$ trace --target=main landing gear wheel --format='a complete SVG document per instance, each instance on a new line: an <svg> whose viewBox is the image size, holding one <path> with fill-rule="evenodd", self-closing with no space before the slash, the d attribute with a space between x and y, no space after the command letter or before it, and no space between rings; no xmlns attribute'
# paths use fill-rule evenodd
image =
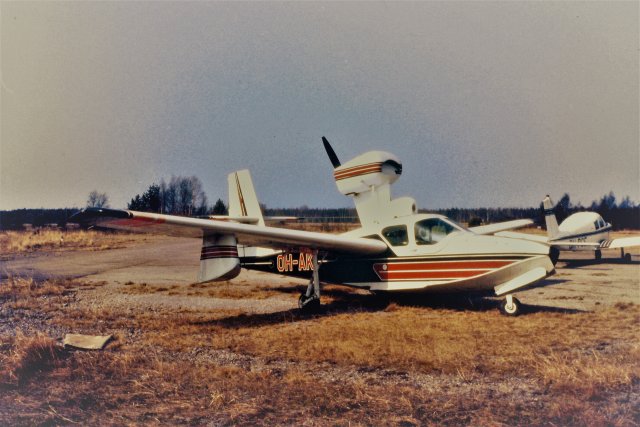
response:
<svg viewBox="0 0 640 427"><path fill-rule="evenodd" d="M555 266L557 264L560 254L560 252L558 248L552 246L550 249L549 253L550 261L551 259L553 265Z"/></svg>
<svg viewBox="0 0 640 427"><path fill-rule="evenodd" d="M320 299L313 295L308 298L304 292L299 296L298 305L299 309L303 312L313 312L317 311L320 307Z"/></svg>
<svg viewBox="0 0 640 427"><path fill-rule="evenodd" d="M621 259L626 262L631 262L632 258L630 253L626 253L625 255L624 248L621 248Z"/></svg>
<svg viewBox="0 0 640 427"><path fill-rule="evenodd" d="M518 316L521 312L521 304L519 300L511 295L507 295L504 301L502 301L500 308L501 313L505 315L512 316Z"/></svg>
<svg viewBox="0 0 640 427"><path fill-rule="evenodd" d="M600 260L602 257L601 249L600 251L599 249L595 251L595 258L596 260Z"/></svg>

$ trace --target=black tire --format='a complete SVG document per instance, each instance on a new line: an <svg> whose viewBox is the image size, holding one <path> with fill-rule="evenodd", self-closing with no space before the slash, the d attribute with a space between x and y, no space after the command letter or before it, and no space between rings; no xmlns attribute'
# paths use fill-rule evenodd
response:
<svg viewBox="0 0 640 427"><path fill-rule="evenodd" d="M550 260L551 260L553 265L555 266L557 264L560 254L560 253L559 249L555 247L551 247L549 253Z"/></svg>
<svg viewBox="0 0 640 427"><path fill-rule="evenodd" d="M601 249L600 251L599 249L595 251L595 259L597 260L601 260L602 256Z"/></svg>
<svg viewBox="0 0 640 427"><path fill-rule="evenodd" d="M626 253L623 258L625 262L631 262L632 260L631 254L630 253Z"/></svg>
<svg viewBox="0 0 640 427"><path fill-rule="evenodd" d="M310 313L317 312L320 307L320 302L319 298L313 297L307 298L304 293L300 295L298 302L298 306L301 312L306 313Z"/></svg>
<svg viewBox="0 0 640 427"><path fill-rule="evenodd" d="M521 304L519 300L513 296L512 301L513 301L512 306L508 306L507 304L507 300L506 299L502 301L500 306L500 310L503 315L512 316L517 316L522 313L521 312Z"/></svg>

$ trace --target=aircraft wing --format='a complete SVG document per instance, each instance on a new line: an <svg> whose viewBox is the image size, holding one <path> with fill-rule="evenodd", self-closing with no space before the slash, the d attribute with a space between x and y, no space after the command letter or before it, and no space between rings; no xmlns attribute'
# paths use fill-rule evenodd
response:
<svg viewBox="0 0 640 427"><path fill-rule="evenodd" d="M524 227L533 224L533 221L529 219L522 219L518 220L515 220L485 225L473 227L468 228L476 234L486 235L487 234L494 234L498 232Z"/></svg>
<svg viewBox="0 0 640 427"><path fill-rule="evenodd" d="M188 237L199 237L218 234L229 234L235 236L239 244L279 249L303 247L328 251L364 254L376 254L384 252L389 248L384 242L378 240L363 238L346 237L337 235L248 224L208 219L175 216L132 211L97 208L88 208L81 211L73 217L70 221L113 229Z"/></svg>
<svg viewBox="0 0 640 427"><path fill-rule="evenodd" d="M640 236L635 236L631 237L619 238L611 240L606 240L602 242L601 247L604 249L610 249L623 248L635 246L640 246Z"/></svg>
<svg viewBox="0 0 640 427"><path fill-rule="evenodd" d="M546 244L549 244L549 240L547 236L543 235L539 235L524 233L505 231L495 233L496 236L528 240Z"/></svg>

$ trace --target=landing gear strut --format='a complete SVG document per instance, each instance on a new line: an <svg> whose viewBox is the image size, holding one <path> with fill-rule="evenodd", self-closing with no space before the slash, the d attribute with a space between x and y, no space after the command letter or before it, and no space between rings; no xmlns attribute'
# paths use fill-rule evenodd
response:
<svg viewBox="0 0 640 427"><path fill-rule="evenodd" d="M299 309L304 312L312 312L318 310L320 306L320 288L319 273L318 250L314 248L313 253L313 272L311 280L305 292L300 295L298 303Z"/></svg>
<svg viewBox="0 0 640 427"><path fill-rule="evenodd" d="M510 294L508 294L503 302L501 303L500 310L502 314L510 316L518 316L521 312L521 304L519 300Z"/></svg>

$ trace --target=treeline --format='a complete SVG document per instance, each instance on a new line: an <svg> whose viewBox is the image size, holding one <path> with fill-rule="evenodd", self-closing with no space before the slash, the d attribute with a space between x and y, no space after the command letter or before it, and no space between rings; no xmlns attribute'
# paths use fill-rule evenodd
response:
<svg viewBox="0 0 640 427"><path fill-rule="evenodd" d="M172 176L168 183L162 179L159 185L155 184L150 185L144 193L134 196L128 204L128 209L132 210L176 215L191 216L201 216L211 214L223 215L227 213L227 209L223 201L219 198L213 206L208 206L208 201L201 182L196 176L185 177L181 176Z"/></svg>
<svg viewBox="0 0 640 427"><path fill-rule="evenodd" d="M143 193L134 197L128 205L128 209L151 212L195 216L212 214L223 215L227 213L227 207L220 198L213 206L207 206L206 197L198 180L193 177L173 177L169 183L153 184ZM613 191L587 206L572 203L567 193L555 205L554 209L559 223L572 213L586 210L597 212L617 230L624 229L640 229L640 206L631 201L629 197L625 197L618 203ZM444 215L458 222L468 224L472 226L515 219L533 219L536 225L544 226L544 215L542 206L525 208L454 208L425 211ZM8 211L0 211L0 230L22 229L26 223L36 227L53 224L64 227L69 218L79 209L73 208L65 209L23 209ZM357 214L355 208L310 208L306 206L295 208L268 208L262 204L263 212L266 216L295 216L306 222L358 222Z"/></svg>

